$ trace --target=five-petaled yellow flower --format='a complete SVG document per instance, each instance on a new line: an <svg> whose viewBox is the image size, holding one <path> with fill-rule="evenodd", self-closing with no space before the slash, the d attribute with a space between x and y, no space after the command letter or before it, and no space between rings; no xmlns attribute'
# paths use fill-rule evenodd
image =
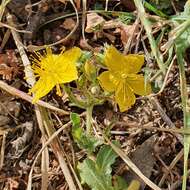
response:
<svg viewBox="0 0 190 190"><path fill-rule="evenodd" d="M57 92L57 94L61 94L59 84L66 83L70 82L77 79L78 77L77 73L76 62L79 58L81 56L81 52L80 48L75 47L63 53L61 53L57 55L52 53L51 49L47 48L45 56L39 53L36 53L36 59L34 56L32 62L33 62L33 66L32 67L36 76L40 78L39 79L32 88L31 90L30 88L30 93L34 93L33 103L37 102L40 98L46 95L52 90L54 86L56 86Z"/></svg>
<svg viewBox="0 0 190 190"><path fill-rule="evenodd" d="M107 67L108 67L108 71L102 72L98 78L103 89L104 89L109 92L114 92L115 94L115 100L118 104L121 112L125 111L130 108L135 103L136 99L136 98L134 94L145 96L143 95L147 95L152 92L151 91L151 87L150 83L147 82L145 83L144 77L138 73L144 63L144 56L142 55L132 54L126 55L126 56L120 53L117 49L112 46L108 47L105 53L105 58L104 62Z"/></svg>

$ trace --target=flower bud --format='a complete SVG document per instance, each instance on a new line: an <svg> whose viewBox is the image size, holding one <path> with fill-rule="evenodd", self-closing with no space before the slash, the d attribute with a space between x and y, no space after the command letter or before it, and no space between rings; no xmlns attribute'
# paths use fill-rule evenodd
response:
<svg viewBox="0 0 190 190"><path fill-rule="evenodd" d="M87 60L84 67L85 71L86 74L90 81L91 80L95 80L96 78L96 68L92 60Z"/></svg>
<svg viewBox="0 0 190 190"><path fill-rule="evenodd" d="M94 86L91 88L91 92L94 96L95 95L99 94L100 89L99 86Z"/></svg>

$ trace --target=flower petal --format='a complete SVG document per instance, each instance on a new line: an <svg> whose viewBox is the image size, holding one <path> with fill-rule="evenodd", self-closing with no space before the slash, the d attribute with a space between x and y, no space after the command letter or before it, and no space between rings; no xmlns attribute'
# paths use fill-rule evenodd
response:
<svg viewBox="0 0 190 190"><path fill-rule="evenodd" d="M133 104L134 106L134 104L136 100L136 98L134 94L130 88L126 83L122 82L121 82L118 87L116 91L115 96L116 101L118 104L121 112L123 112L129 109Z"/></svg>
<svg viewBox="0 0 190 190"><path fill-rule="evenodd" d="M40 98L48 94L52 89L55 85L55 84L51 77L45 77L47 78L42 77L44 78L41 77L30 90L29 92L32 93L34 93L34 97L33 98L32 103L36 103Z"/></svg>
<svg viewBox="0 0 190 190"><path fill-rule="evenodd" d="M133 88L134 93L139 95L143 96L147 95L151 93L151 86L149 82L147 80L146 84L144 78L142 75L138 75L134 74L133 75L129 75L128 79L127 77L127 82L131 88L132 90Z"/></svg>
<svg viewBox="0 0 190 190"><path fill-rule="evenodd" d="M144 63L144 56L142 55L134 54L130 54L125 56L124 67L126 74L134 73L135 74L139 72L141 68Z"/></svg>
<svg viewBox="0 0 190 190"><path fill-rule="evenodd" d="M106 71L102 73L101 73L98 78L100 82L101 87L107 91L109 92L113 92L115 90L115 86L113 82L112 81L111 79L110 81L110 71Z"/></svg>
<svg viewBox="0 0 190 190"><path fill-rule="evenodd" d="M124 59L124 55L119 52L115 47L111 46L107 48L105 54L105 60L104 58L105 64L110 70L115 71L119 71L123 70L123 64L125 60Z"/></svg>
<svg viewBox="0 0 190 190"><path fill-rule="evenodd" d="M81 49L77 47L75 47L73 48L68 50L61 54L60 53L61 61L66 62L76 62L80 57L82 53Z"/></svg>
<svg viewBox="0 0 190 190"><path fill-rule="evenodd" d="M67 69L64 69L63 66L59 67L59 72L57 72L57 77L58 75L57 82L60 83L67 83L77 79L78 77L76 65L76 63L71 61L69 62L66 63L68 64L64 64L66 68Z"/></svg>
<svg viewBox="0 0 190 190"><path fill-rule="evenodd" d="M58 59L54 62L56 63L54 67L57 68L57 76L58 78L56 79L58 83L65 83L70 82L77 79L78 77L77 73L76 62L79 58L81 55L81 49L76 47L69 50L58 56Z"/></svg>

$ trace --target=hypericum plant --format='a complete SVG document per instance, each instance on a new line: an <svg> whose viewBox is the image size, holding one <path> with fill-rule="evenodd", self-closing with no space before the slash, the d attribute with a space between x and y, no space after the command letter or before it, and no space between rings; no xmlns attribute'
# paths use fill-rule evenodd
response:
<svg viewBox="0 0 190 190"><path fill-rule="evenodd" d="M32 60L33 64L32 68L38 79L36 83L29 92L34 93L33 103L34 103L46 95L55 87L58 95L62 95L61 87L66 92L72 103L81 108L86 109L86 133L80 126L80 117L76 114L71 114L72 127L72 134L75 141L79 147L86 150L88 156L78 167L82 181L94 190L99 190L100 188L110 190L123 190L127 188L127 184L122 182L122 178L115 181L116 184L112 184L111 165L114 163L117 156L113 149L107 145L102 146L97 155L96 161L91 160L89 156L95 152L98 146L103 145L103 140L98 139L92 135L91 128L93 106L100 104L107 99L108 95L111 98L114 92L114 99L119 106L121 111L125 111L131 107L135 103L136 99L134 94L143 95L148 95L151 91L150 83L146 82L143 75L137 74L144 63L144 56L135 54L127 55L128 56L123 55L112 46L106 47L105 55L100 55L103 64L107 67L108 71L104 71L99 74L101 70L106 68L98 65L96 57L89 52L83 52L78 48L73 48L59 54L53 54L50 48L47 49L45 54L36 53ZM101 93L99 86L100 86L110 93L106 96L104 92ZM74 80L76 85L75 89L68 84ZM78 97L75 95L74 91L77 91Z"/></svg>
<svg viewBox="0 0 190 190"><path fill-rule="evenodd" d="M90 52L82 52L79 48L75 47L59 54L53 54L50 48L47 49L45 54L36 53L32 60L33 64L32 68L33 68L35 74L39 79L29 92L34 93L33 103L34 103L47 94L55 87L58 95L62 95L60 85L68 95L72 103L79 107L87 110L87 116L86 125L87 133L90 134L91 132L92 110L95 105L103 103L107 98L104 93L99 93L99 86L101 86L104 90L110 92L108 97L113 97L112 95L114 92L114 99L122 112L127 110L135 103L136 99L135 94L142 95L148 95L151 91L151 87L149 82L145 82L144 76L138 73L144 63L144 56L136 54L123 55L112 46L106 48L104 56L100 56L103 60L103 64L107 66L108 71L104 71L98 76L99 71L101 70L97 60ZM77 98L73 92L73 88L70 87L68 83L75 80L76 86L75 91L76 89L82 98Z"/></svg>

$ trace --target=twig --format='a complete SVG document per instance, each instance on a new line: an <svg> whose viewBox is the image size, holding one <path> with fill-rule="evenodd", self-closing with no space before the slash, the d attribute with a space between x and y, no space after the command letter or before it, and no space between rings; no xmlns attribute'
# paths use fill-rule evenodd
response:
<svg viewBox="0 0 190 190"><path fill-rule="evenodd" d="M3 27L5 27L9 29L14 30L20 33L26 33L31 34L31 32L29 31L16 29L16 28L7 24L0 22L0 28Z"/></svg>
<svg viewBox="0 0 190 190"><path fill-rule="evenodd" d="M5 33L3 37L3 39L0 46L0 51L2 51L9 39L11 33L9 29L5 32Z"/></svg>
<svg viewBox="0 0 190 190"><path fill-rule="evenodd" d="M29 95L24 92L17 89L11 86L0 80L0 89L2 89L7 92L14 96L16 96L25 100L31 103L32 103L32 98L33 100L32 96ZM70 113L66 111L65 111L54 106L48 103L41 100L39 100L36 104L45 108L47 108L58 113L62 115L67 115Z"/></svg>
<svg viewBox="0 0 190 190"><path fill-rule="evenodd" d="M174 127L176 128L165 128L153 127L149 125L153 125L149 123L144 125L133 125L132 127L131 123L129 126L126 122L118 122L114 124L116 125L120 125L125 126L130 128L143 129L151 131L158 131L170 133L176 133L190 135L190 130L186 130L182 128L179 128L181 129ZM124 134L128 134L131 132L123 131L111 131L112 134L120 135ZM183 144L182 141L181 143Z"/></svg>
<svg viewBox="0 0 190 190"><path fill-rule="evenodd" d="M182 148L181 150L175 157L168 168L170 170L175 166L178 161L182 158L184 150ZM166 178L169 173L167 170L162 177L158 185L161 187L164 182Z"/></svg>

